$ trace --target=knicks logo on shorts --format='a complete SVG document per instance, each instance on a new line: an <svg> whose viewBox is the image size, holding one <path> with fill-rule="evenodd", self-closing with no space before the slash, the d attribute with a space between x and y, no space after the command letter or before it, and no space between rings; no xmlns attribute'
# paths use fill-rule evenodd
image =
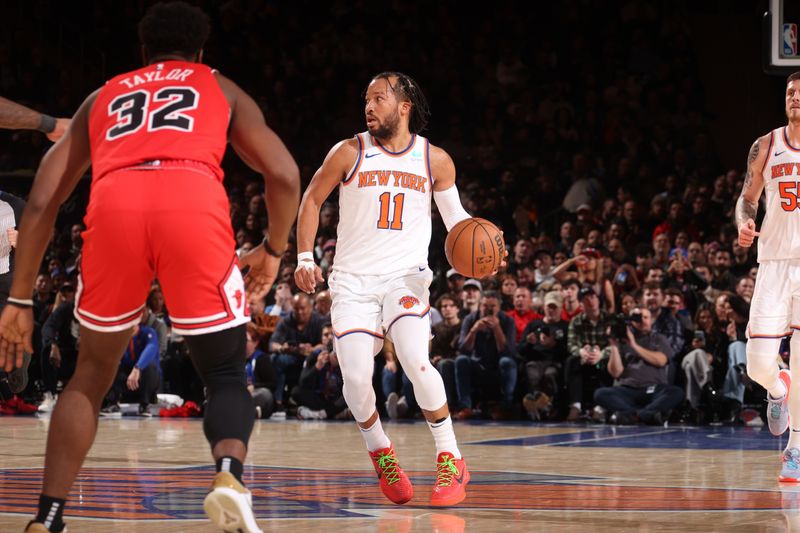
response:
<svg viewBox="0 0 800 533"><path fill-rule="evenodd" d="M399 304L406 309L410 309L416 305L420 305L420 301L416 297L412 296L404 296L399 300Z"/></svg>

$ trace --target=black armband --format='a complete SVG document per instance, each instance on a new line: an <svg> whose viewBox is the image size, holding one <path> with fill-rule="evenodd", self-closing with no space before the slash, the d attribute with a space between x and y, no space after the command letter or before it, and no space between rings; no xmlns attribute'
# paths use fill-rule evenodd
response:
<svg viewBox="0 0 800 533"><path fill-rule="evenodd" d="M269 243L268 237L265 236L262 242L262 246L267 254L277 258L281 258L283 254L282 252L278 252L273 249Z"/></svg>
<svg viewBox="0 0 800 533"><path fill-rule="evenodd" d="M42 113L39 126L38 126L37 130L46 134L50 133L55 130L56 124L56 119L53 117Z"/></svg>

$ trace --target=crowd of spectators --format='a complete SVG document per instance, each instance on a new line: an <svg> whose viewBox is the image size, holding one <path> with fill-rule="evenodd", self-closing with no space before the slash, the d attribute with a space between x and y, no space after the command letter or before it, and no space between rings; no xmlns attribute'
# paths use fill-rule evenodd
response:
<svg viewBox="0 0 800 533"><path fill-rule="evenodd" d="M332 144L364 129L360 96L371 75L388 68L409 73L425 88L434 113L428 136L454 158L463 205L472 215L487 218L503 228L509 255L507 268L494 277L467 280L448 266L443 251L445 230L435 211L429 263L436 275L430 294L435 307L431 359L443 376L451 410L460 419L479 417L660 423L670 417L696 422L736 420L742 408L763 393L746 378L744 332L757 269L753 250L738 247L730 213L743 183L740 169L723 168L709 131L695 50L680 11L687 6L637 0L612 4L579 0L545 5L500 3L495 10L470 12L454 2L391 4L332 2L323 16L314 10L297 11L291 4L232 0L222 3L203 2L215 23L205 60L241 82L258 99L271 126L280 134L297 160L306 184ZM298 292L293 280L296 248L287 249L275 289L262 302L253 302L249 375L260 418L296 411L306 418L346 417L337 358L330 341L330 295L323 289L311 298ZM86 44L81 53L53 53L59 43L48 37L14 33L15 40L0 44L0 55L29 58L0 66L0 90L31 105L69 114L79 104L79 98L119 71L137 67L135 51L106 46L114 39L136 41L129 21L138 19L138 3L98 2L91 11L64 9L62 38ZM85 180L62 212L36 290L40 373L27 392L51 399L68 376L78 331L67 316L80 246L80 222L88 185ZM236 247L245 251L260 242L268 220L261 181L232 156L224 163ZM202 388L193 376L181 338L169 333L169 313L156 284L147 302L159 337L160 390L202 403ZM375 384L381 410L396 418L418 415L413 392L389 345L376 360ZM34 169L46 146L41 135L14 134L0 158L0 170ZM335 263L337 208L334 200L322 208L314 256L326 274ZM82 16L98 31L77 35L69 23ZM389 36L378 23L396 14ZM386 49L375 55L375 39Z"/></svg>

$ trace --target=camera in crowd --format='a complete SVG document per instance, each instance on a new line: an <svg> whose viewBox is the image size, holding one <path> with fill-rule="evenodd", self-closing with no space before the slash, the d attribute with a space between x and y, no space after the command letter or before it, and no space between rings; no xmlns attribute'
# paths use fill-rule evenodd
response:
<svg viewBox="0 0 800 533"><path fill-rule="evenodd" d="M635 324L642 324L642 314L638 312L634 312L629 315L625 315L624 313L616 313L610 316L608 320L608 329L611 337L620 341L627 341L627 336L628 328Z"/></svg>

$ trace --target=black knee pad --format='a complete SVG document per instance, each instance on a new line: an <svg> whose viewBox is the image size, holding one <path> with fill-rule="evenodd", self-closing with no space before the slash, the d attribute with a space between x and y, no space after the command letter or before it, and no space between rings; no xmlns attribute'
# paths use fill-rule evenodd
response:
<svg viewBox="0 0 800 533"><path fill-rule="evenodd" d="M212 448L221 440L232 439L240 440L247 446L254 422L255 410L252 397L247 389L245 365L246 361L246 325L236 327L213 333L194 336L185 336L191 358L207 390L207 403L204 416L204 433Z"/></svg>

